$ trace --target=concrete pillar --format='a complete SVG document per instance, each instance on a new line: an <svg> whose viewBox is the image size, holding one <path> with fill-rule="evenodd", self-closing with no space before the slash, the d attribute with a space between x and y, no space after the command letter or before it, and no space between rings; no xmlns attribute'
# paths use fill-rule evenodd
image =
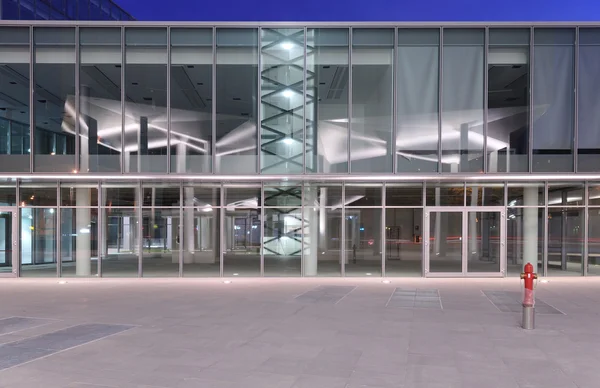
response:
<svg viewBox="0 0 600 388"><path fill-rule="evenodd" d="M183 251L183 260L184 264L194 263L195 249L194 215L194 211L193 207L194 203L194 192L193 187L184 187L184 201L185 207L184 211L183 234L183 243L182 247Z"/></svg>
<svg viewBox="0 0 600 388"><path fill-rule="evenodd" d="M477 212L469 212L469 228L469 256L477 256L478 254L477 231L478 233L477 222ZM479 191L479 187L473 186L471 194L471 206L477 206L477 202Z"/></svg>
<svg viewBox="0 0 600 388"><path fill-rule="evenodd" d="M438 256L441 254L441 244L442 246L441 237L441 226L442 220L441 213L435 213L436 215L435 220L434 239L434 254ZM435 191L435 205L436 207L440 206L441 200L441 188L436 186Z"/></svg>
<svg viewBox="0 0 600 388"><path fill-rule="evenodd" d="M132 230L135 226L131 224L131 217L127 216L122 218L122 233L121 237L122 243L122 247L121 247L123 251L130 251L130 250L135 252L137 247L132 247Z"/></svg>
<svg viewBox="0 0 600 388"><path fill-rule="evenodd" d="M319 203L319 251L323 252L328 253L328 241L327 218L327 212L326 208L327 198L327 188L320 188Z"/></svg>
<svg viewBox="0 0 600 388"><path fill-rule="evenodd" d="M319 210L325 211L324 209L315 207L317 196L317 187L307 187L305 191L306 202L313 206L304 208L305 214L305 219L308 224L308 233L304 237L304 242L306 249L304 249L304 276L316 276L318 269L319 238L321 234L321 219Z"/></svg>
<svg viewBox="0 0 600 388"><path fill-rule="evenodd" d="M567 270L568 254L567 247L568 231L567 227L568 221L568 215L566 209L562 209L561 212L561 268L563 271ZM562 204L564 206L568 205L568 193L565 189L561 194Z"/></svg>
<svg viewBox="0 0 600 388"><path fill-rule="evenodd" d="M373 247L372 253L373 252L374 259L381 258L382 246L381 247L382 237L381 231L382 215L382 211L379 209L374 209L373 214L374 214L373 219L373 223L372 227L373 233L373 242L372 249Z"/></svg>
<svg viewBox="0 0 600 388"><path fill-rule="evenodd" d="M176 169L177 173L185 173L186 171L186 158L187 148L185 143L181 142L179 142L176 146L176 150L177 154L176 159Z"/></svg>
<svg viewBox="0 0 600 388"><path fill-rule="evenodd" d="M534 207L530 208L525 207L523 211L523 260L522 264L531 263L536 272L538 269L538 209ZM526 187L524 190L524 206L538 206L538 187Z"/></svg>
<svg viewBox="0 0 600 388"><path fill-rule="evenodd" d="M76 191L76 247L76 276L91 276L91 225L90 192L90 188L77 188Z"/></svg>
<svg viewBox="0 0 600 388"><path fill-rule="evenodd" d="M498 172L498 151L494 151L490 153L490 154L488 162L488 172ZM508 160L508 156L507 154L507 158Z"/></svg>

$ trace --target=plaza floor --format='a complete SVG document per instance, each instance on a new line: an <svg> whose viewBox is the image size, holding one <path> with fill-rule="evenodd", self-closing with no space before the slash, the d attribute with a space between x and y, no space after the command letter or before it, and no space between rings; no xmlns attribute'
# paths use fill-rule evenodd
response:
<svg viewBox="0 0 600 388"><path fill-rule="evenodd" d="M528 332L520 329L519 298L521 287L518 279L448 279L396 278L387 283L375 278L232 279L231 284L218 279L65 279L0 279L0 387L89 388L99 387L300 388L597 388L600 384L600 335L600 278L548 278L548 283L538 283L536 329Z"/></svg>

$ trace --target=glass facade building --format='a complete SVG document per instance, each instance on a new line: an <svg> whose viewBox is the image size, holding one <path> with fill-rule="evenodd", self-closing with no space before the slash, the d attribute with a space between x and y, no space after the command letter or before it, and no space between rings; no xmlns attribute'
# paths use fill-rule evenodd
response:
<svg viewBox="0 0 600 388"><path fill-rule="evenodd" d="M135 20L132 16L121 8L113 0L0 0L0 19L5 20L88 20L107 21L111 20L120 21L130 21Z"/></svg>
<svg viewBox="0 0 600 388"><path fill-rule="evenodd" d="M0 276L41 277L154 277L409 276L492 277L517 276L528 261L544 276L600 274L600 66L600 24L356 24L239 23L31 22L27 24L3 21L0 30Z"/></svg>

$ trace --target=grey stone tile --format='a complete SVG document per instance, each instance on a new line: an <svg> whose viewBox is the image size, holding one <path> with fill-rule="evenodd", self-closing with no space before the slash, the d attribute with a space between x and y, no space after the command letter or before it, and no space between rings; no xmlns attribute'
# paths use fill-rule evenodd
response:
<svg viewBox="0 0 600 388"><path fill-rule="evenodd" d="M14 333L21 331L45 325L54 322L54 320L36 318L22 317L9 317L7 318L0 319L0 335L4 335Z"/></svg>
<svg viewBox="0 0 600 388"><path fill-rule="evenodd" d="M319 376L305 375L301 375L296 381L292 388L347 388L348 380L344 378L332 377Z"/></svg>

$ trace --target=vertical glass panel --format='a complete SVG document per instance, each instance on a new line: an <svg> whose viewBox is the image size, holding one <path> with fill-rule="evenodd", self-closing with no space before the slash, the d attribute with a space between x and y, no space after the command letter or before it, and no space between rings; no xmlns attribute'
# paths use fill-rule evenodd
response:
<svg viewBox="0 0 600 388"><path fill-rule="evenodd" d="M25 183L20 186L20 206L24 207L29 206L40 206L57 207L57 193L56 184L51 184L41 183L37 184L33 183Z"/></svg>
<svg viewBox="0 0 600 388"><path fill-rule="evenodd" d="M98 275L98 208L93 208L79 207L77 208L62 208L60 221L62 274L63 277L89 277ZM89 189L79 189L80 191Z"/></svg>
<svg viewBox="0 0 600 388"><path fill-rule="evenodd" d="M576 183L552 183L548 185L548 205L551 206L584 206L584 185Z"/></svg>
<svg viewBox="0 0 600 388"><path fill-rule="evenodd" d="M285 206L288 207L295 207L301 205L302 189L299 185L292 183L275 185L271 186L269 182L269 185L264 187L264 206L277 207Z"/></svg>
<svg viewBox="0 0 600 388"><path fill-rule="evenodd" d="M332 207L336 209L341 209L342 205L342 185L334 183L324 183L315 182L311 183L305 183L304 188L304 206L321 207Z"/></svg>
<svg viewBox="0 0 600 388"><path fill-rule="evenodd" d="M427 185L426 192L426 206L464 206L465 202L465 191L463 183L449 184L436 184L432 183Z"/></svg>
<svg viewBox="0 0 600 388"><path fill-rule="evenodd" d="M467 233L468 243L467 268L467 272L478 273L500 273L501 269L501 243L500 239L501 219L501 212L475 212L469 211L467 214Z"/></svg>
<svg viewBox="0 0 600 388"><path fill-rule="evenodd" d="M382 210L378 208L353 208L345 210L345 233L346 245L345 272L346 276L355 276L359 277L370 276L381 276L382 266L382 237L381 233L382 227Z"/></svg>
<svg viewBox="0 0 600 388"><path fill-rule="evenodd" d="M20 241L21 271L20 275L23 277L57 277L56 236L56 208L25 208L20 208Z"/></svg>
<svg viewBox="0 0 600 388"><path fill-rule="evenodd" d="M439 29L400 29L398 33L397 72L397 131L395 148L398 172L438 172L439 113Z"/></svg>
<svg viewBox="0 0 600 388"><path fill-rule="evenodd" d="M590 206L595 205L600 205L600 186L598 185L590 185L588 188L588 202Z"/></svg>
<svg viewBox="0 0 600 388"><path fill-rule="evenodd" d="M167 114L166 110L167 94L167 29L155 28L129 28L125 30L126 48L125 91L126 96L125 107L125 141L124 146L125 172L167 172Z"/></svg>
<svg viewBox="0 0 600 388"><path fill-rule="evenodd" d="M566 207L558 208L549 207L548 210L548 276L581 275L583 267L583 255L585 211L584 208L570 208Z"/></svg>
<svg viewBox="0 0 600 388"><path fill-rule="evenodd" d="M507 205L510 207L515 206L543 206L545 203L545 188L544 183L540 182L535 183L508 183L507 187L508 191Z"/></svg>
<svg viewBox="0 0 600 388"><path fill-rule="evenodd" d="M139 188L137 184L117 183L103 183L102 185L104 202L103 206L110 207L133 207L138 205L138 192Z"/></svg>
<svg viewBox="0 0 600 388"><path fill-rule="evenodd" d="M183 252L183 277L216 277L220 275L220 248L221 240L220 215L221 209L217 208L207 208L200 206L201 207L187 208L183 208L183 231L178 234L176 243L181 245ZM175 225L175 229L180 225Z"/></svg>
<svg viewBox="0 0 600 388"><path fill-rule="evenodd" d="M122 54L121 49L121 28L80 28L80 55L79 138L80 168L81 172L121 172L122 136L121 77Z"/></svg>
<svg viewBox="0 0 600 388"><path fill-rule="evenodd" d="M302 241L303 225L302 212L300 208L264 208L264 237L262 246L264 258L264 272L265 276L300 276L301 272Z"/></svg>
<svg viewBox="0 0 600 388"><path fill-rule="evenodd" d="M533 143L533 172L566 172L573 171L573 158L574 102L574 43L575 35L573 29L535 29L534 42L534 65L533 100L534 104Z"/></svg>
<svg viewBox="0 0 600 388"><path fill-rule="evenodd" d="M102 250L102 277L137 277L139 264L139 240L138 229L139 213L137 209L131 208L103 208L103 215L104 229L103 234L104 238Z"/></svg>
<svg viewBox="0 0 600 388"><path fill-rule="evenodd" d="M223 274L225 277L238 276L246 276L255 277L260 276L261 270L260 254L261 244L261 230L260 223L261 218L257 209L226 208L225 211L225 225L223 225L224 234L223 235L224 243Z"/></svg>
<svg viewBox="0 0 600 388"><path fill-rule="evenodd" d="M382 184L347 184L345 187L345 205L354 207L373 206L382 206Z"/></svg>
<svg viewBox="0 0 600 388"><path fill-rule="evenodd" d="M341 275L341 239L342 217L341 209L334 209L322 207L304 207L303 238L303 266L304 276L310 277L315 276L335 277Z"/></svg>
<svg viewBox="0 0 600 388"><path fill-rule="evenodd" d="M193 206L201 208L210 208L221 205L220 192L221 188L220 184L184 182L183 188L184 194L184 206Z"/></svg>
<svg viewBox="0 0 600 388"><path fill-rule="evenodd" d="M262 202L261 195L261 190L260 186L244 185L237 186L224 186L224 193L225 205L229 208L239 207L254 208L260 207L260 203Z"/></svg>
<svg viewBox="0 0 600 388"><path fill-rule="evenodd" d="M430 230L429 255L429 271L433 273L462 273L462 246L463 242L462 235L462 212L429 212L430 220L429 219Z"/></svg>
<svg viewBox="0 0 600 388"><path fill-rule="evenodd" d="M34 73L35 77L34 98L34 117L35 121L34 144L35 155L34 164L34 172L72 172L75 167L75 98L75 28L34 28L35 58Z"/></svg>
<svg viewBox="0 0 600 388"><path fill-rule="evenodd" d="M13 262L13 237L16 239L16 236L13 236L13 229L14 224L17 220L13 216L13 212L9 211L0 211L0 274L15 273L19 262ZM14 249L17 249L16 245Z"/></svg>
<svg viewBox="0 0 600 388"><path fill-rule="evenodd" d="M179 208L142 208L142 232L143 236L142 257L142 272L144 277L175 277L179 276L179 245L177 241L180 215Z"/></svg>
<svg viewBox="0 0 600 388"><path fill-rule="evenodd" d="M143 199L142 206L161 207L172 207L180 205L180 190L178 182L173 184L168 184L162 185L158 184L152 185L143 185Z"/></svg>
<svg viewBox="0 0 600 388"><path fill-rule="evenodd" d="M217 103L216 162L215 171L222 173L250 174L257 172L257 144L258 138L257 124L258 64L258 42L256 29L217 29L216 42L217 46L216 85Z"/></svg>
<svg viewBox="0 0 600 388"><path fill-rule="evenodd" d="M526 208L511 208L507 209L507 219L506 223L507 239L507 246L506 250L507 258L507 272L509 276L519 276L523 270L525 263L531 263L538 274L543 273L544 233L546 225L546 221L543 208L528 207Z"/></svg>
<svg viewBox="0 0 600 388"><path fill-rule="evenodd" d="M600 208L589 208L588 213L588 262L588 266L587 270L589 275L597 276L600 275Z"/></svg>
<svg viewBox="0 0 600 388"><path fill-rule="evenodd" d="M171 136L170 140L171 156L171 171L181 173L208 173L212 171L212 149L213 145L212 130L212 99L213 73L212 29L195 29L180 28L171 30L171 81L170 85L171 101Z"/></svg>
<svg viewBox="0 0 600 388"><path fill-rule="evenodd" d="M352 114L351 137L351 171L356 173L387 172L393 172L393 149L392 145L393 109L393 78L394 34L392 29L354 29L353 34L352 61Z"/></svg>
<svg viewBox="0 0 600 388"><path fill-rule="evenodd" d="M260 133L261 149L261 173L299 173L303 172L304 136L304 29L279 29L261 28L261 129Z"/></svg>
<svg viewBox="0 0 600 388"><path fill-rule="evenodd" d="M504 206L504 184L499 184L471 185L466 186L466 206Z"/></svg>
<svg viewBox="0 0 600 388"><path fill-rule="evenodd" d="M306 173L342 173L348 171L348 115L349 53L348 49L349 35L348 29L309 29L307 33L307 76L305 153Z"/></svg>
<svg viewBox="0 0 600 388"><path fill-rule="evenodd" d="M488 172L528 172L528 166L530 95L529 85L530 79L529 47L530 29L489 29L488 65L488 107L487 148Z"/></svg>
<svg viewBox="0 0 600 388"><path fill-rule="evenodd" d="M386 184L385 191L386 189L386 206L423 206L423 188L422 184Z"/></svg>
<svg viewBox="0 0 600 388"><path fill-rule="evenodd" d="M97 185L92 183L77 183L61 182L61 201L60 199L61 206L67 207L80 206L87 206L98 207L98 194Z"/></svg>
<svg viewBox="0 0 600 388"><path fill-rule="evenodd" d="M386 211L385 241L386 247L385 269L386 277L401 276L411 276L418 277L422 275L422 263L423 259L422 242L422 236L423 230L422 226L423 214L422 208L387 208Z"/></svg>
<svg viewBox="0 0 600 388"><path fill-rule="evenodd" d="M3 97L0 103L0 170L4 172L29 172L30 136L29 103L29 77L30 65L29 42L29 28L0 28L0 63L4 71L0 72L0 84L2 88ZM13 3L5 1L3 5Z"/></svg>
<svg viewBox="0 0 600 388"><path fill-rule="evenodd" d="M480 29L444 29L443 66L442 125L442 172L481 172L483 168L483 151L484 65L484 31Z"/></svg>
<svg viewBox="0 0 600 388"><path fill-rule="evenodd" d="M0 206L13 206L17 204L16 191L16 187L15 182L10 180L6 180L5 182L0 181Z"/></svg>
<svg viewBox="0 0 600 388"><path fill-rule="evenodd" d="M600 69L598 65L600 61L600 28L580 29L579 36L580 43L579 50L579 55L578 108L578 172L589 172L600 171L600 98L598 98L598 90L600 90Z"/></svg>

